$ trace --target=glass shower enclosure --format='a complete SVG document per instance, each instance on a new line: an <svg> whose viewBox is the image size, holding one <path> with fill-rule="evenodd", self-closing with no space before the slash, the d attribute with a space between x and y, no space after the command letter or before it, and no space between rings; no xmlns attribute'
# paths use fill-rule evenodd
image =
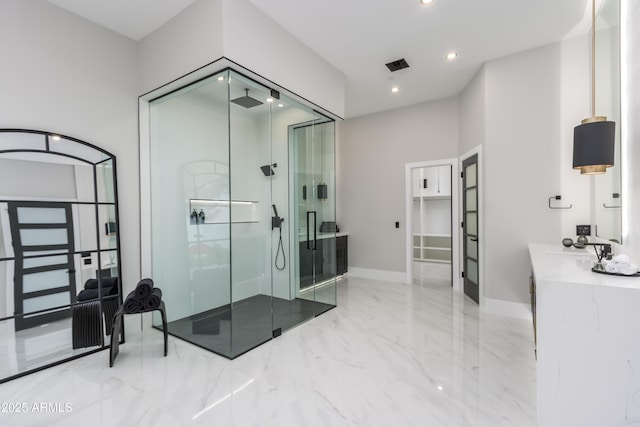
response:
<svg viewBox="0 0 640 427"><path fill-rule="evenodd" d="M279 335L284 331L336 306L336 297L335 222L335 122L285 94L264 86L230 68L220 72L150 102L150 131L152 270L154 283L162 289L167 311L169 333L228 358L234 358Z"/></svg>

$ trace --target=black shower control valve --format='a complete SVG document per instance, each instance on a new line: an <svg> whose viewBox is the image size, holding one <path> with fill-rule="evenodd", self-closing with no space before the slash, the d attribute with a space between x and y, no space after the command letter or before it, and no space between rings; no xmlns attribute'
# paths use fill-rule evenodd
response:
<svg viewBox="0 0 640 427"><path fill-rule="evenodd" d="M275 216L273 217L272 218L272 229L279 228L281 228L281 226L285 219Z"/></svg>
<svg viewBox="0 0 640 427"><path fill-rule="evenodd" d="M273 204L272 207L273 211L272 222L272 230L276 228L281 228L282 223L284 222L284 218L279 217L275 204Z"/></svg>
<svg viewBox="0 0 640 427"><path fill-rule="evenodd" d="M399 228L400 226L400 224L397 220L395 223L395 228Z"/></svg>

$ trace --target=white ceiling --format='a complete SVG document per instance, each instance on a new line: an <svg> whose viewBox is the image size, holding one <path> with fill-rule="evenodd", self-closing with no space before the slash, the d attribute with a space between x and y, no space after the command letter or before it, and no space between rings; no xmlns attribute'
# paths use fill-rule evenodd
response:
<svg viewBox="0 0 640 427"><path fill-rule="evenodd" d="M135 40L139 40L161 26L191 4L195 0L46 0L51 3L68 10L89 20Z"/></svg>
<svg viewBox="0 0 640 427"><path fill-rule="evenodd" d="M353 117L456 95L461 91L483 63L489 60L558 41L566 37L587 32L590 24L590 0L435 0L431 5L422 5L416 0L249 0L257 7L343 73L347 78L346 117ZM191 4L193 0L47 0L135 40L139 40ZM411 67L392 73L383 64L404 57ZM452 50L460 54L454 61L445 61L445 55ZM399 93L391 94L391 86L399 86ZM604 0L595 0L598 5Z"/></svg>

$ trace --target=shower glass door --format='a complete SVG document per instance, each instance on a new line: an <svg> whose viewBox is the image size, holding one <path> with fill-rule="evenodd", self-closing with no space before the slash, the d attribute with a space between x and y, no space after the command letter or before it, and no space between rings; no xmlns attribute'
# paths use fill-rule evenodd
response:
<svg viewBox="0 0 640 427"><path fill-rule="evenodd" d="M235 72L229 72L229 135L230 165L231 233L230 237L231 267L230 356L236 357L271 339L273 335L272 308L273 283L272 240L273 231L271 225L273 194L279 187L287 185L286 174L281 173L278 161L272 160L271 113L273 103L268 101L270 94L267 88ZM267 174L263 172L262 166L266 166Z"/></svg>
<svg viewBox="0 0 640 427"><path fill-rule="evenodd" d="M291 125L289 133L293 176L294 199L296 204L295 218L297 234L295 247L298 252L294 282L297 286L298 299L313 302L313 309L308 315L314 316L336 306L336 239L335 216L335 128L333 122L312 111L313 117L309 121Z"/></svg>

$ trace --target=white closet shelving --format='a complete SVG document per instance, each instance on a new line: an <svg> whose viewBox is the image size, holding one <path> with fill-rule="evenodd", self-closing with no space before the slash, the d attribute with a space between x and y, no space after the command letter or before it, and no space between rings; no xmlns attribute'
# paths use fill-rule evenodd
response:
<svg viewBox="0 0 640 427"><path fill-rule="evenodd" d="M447 165L426 167L413 170L412 183L413 209L413 258L417 261L422 261L450 263L452 258L451 241L451 167Z"/></svg>

